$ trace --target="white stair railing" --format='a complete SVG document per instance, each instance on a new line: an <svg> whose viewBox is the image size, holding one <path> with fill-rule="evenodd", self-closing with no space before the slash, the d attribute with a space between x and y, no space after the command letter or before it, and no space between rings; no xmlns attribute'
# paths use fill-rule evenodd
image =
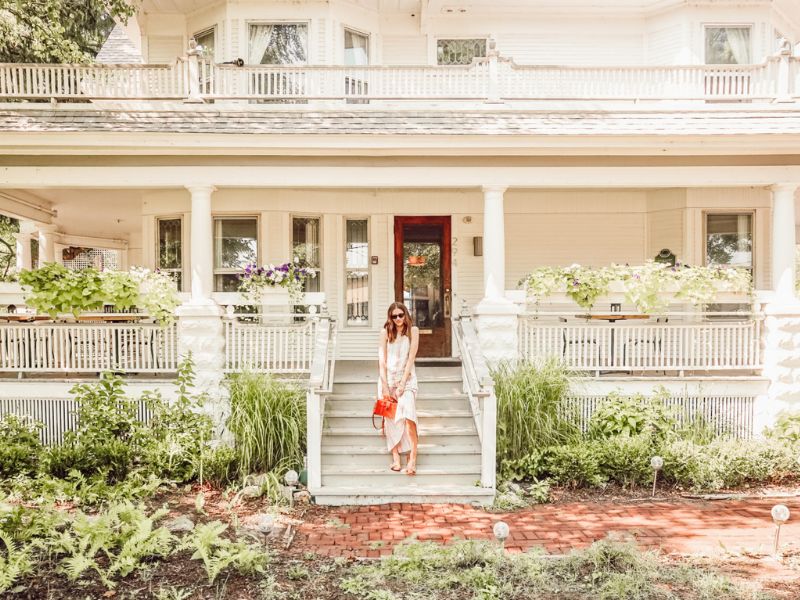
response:
<svg viewBox="0 0 800 600"><path fill-rule="evenodd" d="M332 391L335 374L336 339L336 326L335 322L324 311L316 330L313 358L306 399L307 421L307 468L309 489L318 490L321 486L321 442L326 398Z"/></svg>
<svg viewBox="0 0 800 600"><path fill-rule="evenodd" d="M494 488L496 484L496 446L497 402L494 390L494 384L480 346L474 323L469 315L461 315L453 320L453 335L461 357L464 387L464 391L467 393L481 444L481 485L485 488Z"/></svg>

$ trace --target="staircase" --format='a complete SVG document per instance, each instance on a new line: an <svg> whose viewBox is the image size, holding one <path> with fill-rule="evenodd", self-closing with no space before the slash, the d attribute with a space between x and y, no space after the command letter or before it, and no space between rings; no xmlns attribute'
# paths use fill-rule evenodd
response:
<svg viewBox="0 0 800 600"><path fill-rule="evenodd" d="M317 504L334 505L375 504L398 502L421 503L465 503L490 504L494 497L494 489L480 487L481 469L481 445L468 398L463 392L461 365L451 362L445 363L418 362L416 369L419 386L417 401L419 448L416 476L390 471L391 456L379 431L373 428L371 414L377 391L378 366L376 361L338 361L332 392L326 399L321 444L321 488L313 491Z"/></svg>

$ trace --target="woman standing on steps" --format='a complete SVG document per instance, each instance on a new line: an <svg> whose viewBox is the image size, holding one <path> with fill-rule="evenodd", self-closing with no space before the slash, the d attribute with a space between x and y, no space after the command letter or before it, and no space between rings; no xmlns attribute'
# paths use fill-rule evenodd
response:
<svg viewBox="0 0 800 600"><path fill-rule="evenodd" d="M400 453L409 453L407 465L404 473L415 476L418 440L416 405L417 381L414 366L419 340L419 329L413 326L407 309L403 303L395 302L389 306L387 320L381 333L379 352L379 362L380 376L379 391L382 396L389 394L394 396L399 402L394 420L384 419L384 426L388 449L392 454L393 459L390 469L397 472L401 470Z"/></svg>

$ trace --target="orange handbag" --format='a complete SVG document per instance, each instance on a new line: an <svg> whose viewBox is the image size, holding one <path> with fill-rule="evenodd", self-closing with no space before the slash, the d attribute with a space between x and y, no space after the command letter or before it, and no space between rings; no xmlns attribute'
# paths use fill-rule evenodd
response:
<svg viewBox="0 0 800 600"><path fill-rule="evenodd" d="M380 428L375 425L375 417L379 416L385 419L387 418L391 420L395 418L398 402L392 395L385 395L385 396L376 400L373 410L373 414L372 418L373 422L373 427L376 429L383 429L383 423Z"/></svg>

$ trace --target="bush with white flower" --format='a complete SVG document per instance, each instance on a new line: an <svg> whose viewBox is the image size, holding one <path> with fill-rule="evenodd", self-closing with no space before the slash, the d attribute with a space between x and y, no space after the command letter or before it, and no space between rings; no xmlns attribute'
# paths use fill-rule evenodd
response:
<svg viewBox="0 0 800 600"><path fill-rule="evenodd" d="M282 287L287 289L291 301L296 304L302 302L303 296L303 286L306 280L317 276L314 270L304 266L300 260L296 258L292 261L279 265L270 264L261 267L256 264L248 264L240 278L239 290L247 299L255 304L260 303L264 292L269 288Z"/></svg>
<svg viewBox="0 0 800 600"><path fill-rule="evenodd" d="M132 267L130 271L130 276L138 285L140 302L150 316L163 326L171 325L175 318L175 311L181 302L177 292L177 287L174 279L167 273L159 271L153 271L139 267Z"/></svg>
<svg viewBox="0 0 800 600"><path fill-rule="evenodd" d="M753 288L751 274L747 269L721 266L689 266L678 263L674 266L650 261L641 266L615 265L600 268L586 267L575 264L565 268L547 267L537 268L520 281L520 286L526 290L526 295L531 302L537 303L554 293L564 292L581 307L590 309L600 297L608 295L612 282L619 282L626 299L644 314L663 312L669 304L667 293L674 293L676 298L698 305L714 302L719 292L752 294Z"/></svg>

